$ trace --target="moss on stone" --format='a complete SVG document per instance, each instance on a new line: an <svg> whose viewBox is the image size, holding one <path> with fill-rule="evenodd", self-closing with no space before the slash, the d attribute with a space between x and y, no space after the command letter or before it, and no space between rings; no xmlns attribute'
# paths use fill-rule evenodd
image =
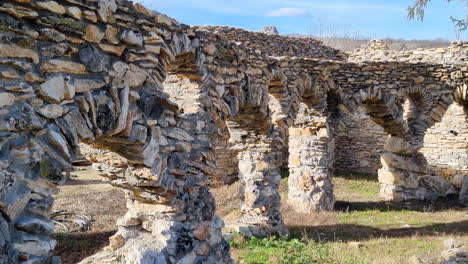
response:
<svg viewBox="0 0 468 264"><path fill-rule="evenodd" d="M55 28L62 31L75 33L81 35L85 34L86 25L83 23L77 20L70 18L65 18L50 16L48 17L44 17L39 19L39 23Z"/></svg>
<svg viewBox="0 0 468 264"><path fill-rule="evenodd" d="M51 165L48 159L44 156L42 156L40 162L40 173L42 177L48 179L50 175L50 167Z"/></svg>

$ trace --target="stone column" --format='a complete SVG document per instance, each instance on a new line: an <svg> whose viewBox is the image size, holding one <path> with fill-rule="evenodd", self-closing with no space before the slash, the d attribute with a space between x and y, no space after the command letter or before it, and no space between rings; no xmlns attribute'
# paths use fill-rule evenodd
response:
<svg viewBox="0 0 468 264"><path fill-rule="evenodd" d="M306 213L316 210L332 210L335 202L331 180L333 174L334 148L335 150L334 141L331 135L329 126L326 122L326 117L318 119L318 123L311 123L298 127L293 127L289 129L289 165L290 173L288 183L289 188L288 197L288 202L296 211Z"/></svg>
<svg viewBox="0 0 468 264"><path fill-rule="evenodd" d="M399 201L414 199L422 200L427 199L434 200L441 196L456 192L453 185L442 177L437 175L431 171L423 154L419 151L422 147L422 138L420 144L413 142L410 144L408 140L395 136L391 136L384 147L387 152L381 156L382 167L378 172L378 178L381 185L380 195L386 200Z"/></svg>
<svg viewBox="0 0 468 264"><path fill-rule="evenodd" d="M239 176L241 184L240 192L242 201L241 206L242 215L239 220L238 231L247 236L288 235L288 232L284 225L280 210L281 205L280 200L281 198L278 190L281 178L279 167L279 161L282 154L281 152L271 147L271 141L259 137L254 143L248 144L248 148L242 151L238 154L239 164Z"/></svg>

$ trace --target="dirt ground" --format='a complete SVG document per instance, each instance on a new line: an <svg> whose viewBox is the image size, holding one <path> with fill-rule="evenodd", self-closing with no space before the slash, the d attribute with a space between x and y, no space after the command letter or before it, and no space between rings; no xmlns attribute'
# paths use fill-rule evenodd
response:
<svg viewBox="0 0 468 264"><path fill-rule="evenodd" d="M468 210L457 203L455 199L443 199L437 202L410 202L400 203L384 202L378 198L379 185L374 176L354 174L336 175L334 180L337 203L333 212L320 212L309 214L297 214L284 202L282 207L282 213L286 224L294 237L301 239L305 238L330 244L340 254L357 255L362 263L380 263L384 264L407 263L407 259L414 255L434 255L443 250L443 240L450 236L468 242ZM63 210L87 213L93 217L90 230L85 232L74 232L54 235L58 242L54 253L62 257L63 264L75 263L108 245L108 239L116 230L115 221L126 212L124 193L106 183L89 167L84 167L75 172L71 180L65 185L60 187L61 191L56 197L53 211ZM217 199L217 214L223 218L227 224L234 222L240 215L239 206L238 183L211 190ZM255 263L242 260L243 250L233 249L233 255L238 263ZM287 195L287 179L283 179L280 190L285 202ZM350 248L346 245L357 240L366 250Z"/></svg>

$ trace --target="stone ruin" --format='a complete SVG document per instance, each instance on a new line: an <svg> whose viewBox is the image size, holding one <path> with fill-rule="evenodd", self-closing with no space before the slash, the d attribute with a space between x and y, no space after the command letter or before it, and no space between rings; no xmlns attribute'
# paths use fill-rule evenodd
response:
<svg viewBox="0 0 468 264"><path fill-rule="evenodd" d="M87 263L232 263L228 244L222 237L223 220L214 215L215 203L209 187L240 180L242 201L238 230L247 235L287 234L280 212L280 196L278 190L281 168L289 168L289 202L297 211L332 210L335 201L331 179L336 168L377 173L382 186L381 194L386 200L435 199L441 196L458 195L461 200L467 200L467 124L468 42L457 42L447 48L398 52L385 49L385 44L376 40L369 48L346 54L312 39L260 33L225 27L200 27L181 24L169 17L124 0L3 0L0 6L0 263L60 263L60 259L51 253L56 243L50 236L54 229L49 213L57 187L52 183L74 169L71 163L78 156L80 143L89 144L103 152L86 154L94 157L95 167L111 184L125 189L128 211L117 223L118 232L110 238L110 245L101 252L82 261Z"/></svg>

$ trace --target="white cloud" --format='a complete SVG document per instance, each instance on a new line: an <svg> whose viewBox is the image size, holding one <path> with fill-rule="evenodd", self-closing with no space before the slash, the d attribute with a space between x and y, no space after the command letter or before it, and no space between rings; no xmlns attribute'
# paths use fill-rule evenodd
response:
<svg viewBox="0 0 468 264"><path fill-rule="evenodd" d="M277 17L296 16L305 16L307 12L306 11L305 9L301 8L278 8L280 9L276 9L267 13L266 16L271 17Z"/></svg>

